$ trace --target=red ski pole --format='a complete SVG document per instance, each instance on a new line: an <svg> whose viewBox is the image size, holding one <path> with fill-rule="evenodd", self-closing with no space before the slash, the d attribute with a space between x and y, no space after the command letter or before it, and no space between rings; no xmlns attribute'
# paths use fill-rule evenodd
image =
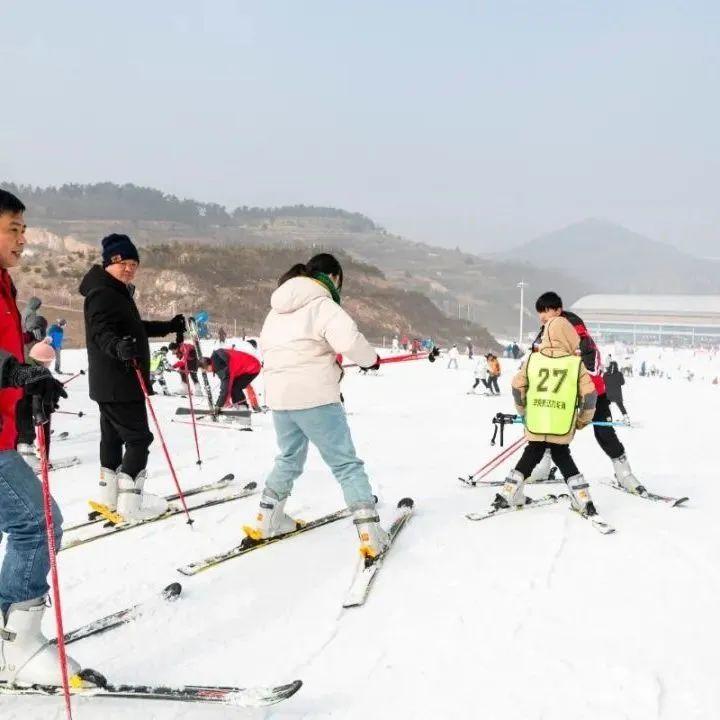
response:
<svg viewBox="0 0 720 720"><path fill-rule="evenodd" d="M383 365L384 364L396 363L424 359L428 358L428 353L418 353L416 354L407 354L387 357L379 359L379 364ZM350 368L359 366L355 363L348 364L343 364L341 368Z"/></svg>
<svg viewBox="0 0 720 720"><path fill-rule="evenodd" d="M136 362L134 368L156 428L158 433L165 456L182 505L187 517L187 524L192 525L194 521L191 519L184 494L181 488L171 459L158 421L141 371Z"/></svg>
<svg viewBox="0 0 720 720"><path fill-rule="evenodd" d="M188 392L188 396L189 400L194 438L196 447L197 459L196 463L198 466L202 466L202 462L200 452L197 432L196 419L194 411L193 393L192 393L190 385L190 378L189 371L184 371Z"/></svg>
<svg viewBox="0 0 720 720"><path fill-rule="evenodd" d="M47 420L42 412L36 415L36 434L40 456L42 491L48 549L51 573L51 579L57 635L57 641L62 681L63 692L65 700L66 714L68 720L72 720L72 712L69 682L67 675L67 657L64 638L64 631L62 617L61 599L56 558L57 553L55 543L54 523L52 515L49 479L47 445L45 432Z"/></svg>
<svg viewBox="0 0 720 720"><path fill-rule="evenodd" d="M486 476L504 461L521 448L525 444L526 440L524 435L503 450L475 472L467 477L467 481L473 483Z"/></svg>

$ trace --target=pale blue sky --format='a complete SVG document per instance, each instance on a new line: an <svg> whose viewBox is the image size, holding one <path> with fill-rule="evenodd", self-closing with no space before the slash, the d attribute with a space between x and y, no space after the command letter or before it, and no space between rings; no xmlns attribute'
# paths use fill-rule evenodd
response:
<svg viewBox="0 0 720 720"><path fill-rule="evenodd" d="M587 216L602 217L688 248L720 239L720 141L720 2L654 0L534 1L312 0L212 1L152 0L112 3L83 0L0 1L0 66L4 80L0 113L0 179L39 184L109 180L151 185L179 195L234 205L325 204L361 211L404 236L444 244L495 250Z"/></svg>

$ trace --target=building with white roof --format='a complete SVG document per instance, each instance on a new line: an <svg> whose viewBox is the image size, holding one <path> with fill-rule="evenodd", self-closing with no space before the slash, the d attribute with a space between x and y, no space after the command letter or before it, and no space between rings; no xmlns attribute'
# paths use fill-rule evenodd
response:
<svg viewBox="0 0 720 720"><path fill-rule="evenodd" d="M595 294L581 297L570 309L582 318L593 334L606 340L622 340L626 342L688 345L720 343L720 295L611 295Z"/></svg>

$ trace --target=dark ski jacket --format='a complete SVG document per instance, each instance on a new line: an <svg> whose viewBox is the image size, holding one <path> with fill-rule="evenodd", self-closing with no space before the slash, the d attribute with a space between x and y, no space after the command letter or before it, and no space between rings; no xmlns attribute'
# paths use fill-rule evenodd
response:
<svg viewBox="0 0 720 720"><path fill-rule="evenodd" d="M609 401L623 401L623 394L622 387L624 384L624 379L623 374L619 371L617 363L613 361L611 362L608 370L603 377L606 389L606 393Z"/></svg>
<svg viewBox="0 0 720 720"><path fill-rule="evenodd" d="M590 375L596 389L598 396L605 394L606 390L601 371L601 359L599 350L583 321L579 316L574 313L567 311L563 311L561 316L568 320L573 326L580 338L580 344L579 349L583 364ZM542 326L533 344L533 349L539 347L543 334L544 329Z"/></svg>
<svg viewBox="0 0 720 720"><path fill-rule="evenodd" d="M117 357L117 342L127 336L135 338L140 355L139 363L148 391L152 394L152 387L149 381L149 371L150 355L148 337L161 337L172 333L172 326L170 322L142 320L133 298L131 288L113 277L99 265L93 265L81 282L79 290L84 297L84 317L88 359L89 397L97 402L144 402L144 396L134 369Z"/></svg>

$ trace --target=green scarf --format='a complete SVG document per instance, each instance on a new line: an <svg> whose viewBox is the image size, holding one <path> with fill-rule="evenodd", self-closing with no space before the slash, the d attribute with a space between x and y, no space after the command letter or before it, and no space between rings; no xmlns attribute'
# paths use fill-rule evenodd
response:
<svg viewBox="0 0 720 720"><path fill-rule="evenodd" d="M324 273L318 272L313 275L313 279L320 283L327 288L331 295L333 300L339 305L341 304L340 292L336 287L334 283L328 275Z"/></svg>

